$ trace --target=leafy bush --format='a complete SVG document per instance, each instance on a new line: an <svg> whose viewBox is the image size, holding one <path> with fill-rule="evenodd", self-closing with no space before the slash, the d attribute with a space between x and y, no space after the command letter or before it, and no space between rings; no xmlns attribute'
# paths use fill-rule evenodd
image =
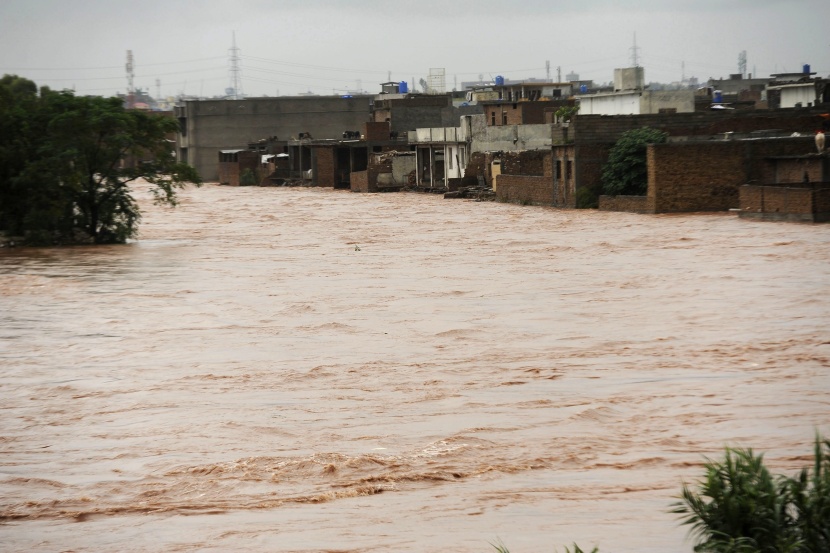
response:
<svg viewBox="0 0 830 553"><path fill-rule="evenodd" d="M599 199L596 193L589 189L584 187L576 189L576 200L575 204L577 209L594 209L598 208L598 203Z"/></svg>
<svg viewBox="0 0 830 553"><path fill-rule="evenodd" d="M249 168L245 168L241 173L239 181L241 186L252 186L257 184L257 178L255 172Z"/></svg>
<svg viewBox="0 0 830 553"><path fill-rule="evenodd" d="M648 144L666 142L668 135L661 131L647 127L624 132L609 152L609 159L603 169L602 177L604 194L612 196L621 195L645 195L647 191L647 179L646 148Z"/></svg>
<svg viewBox="0 0 830 553"><path fill-rule="evenodd" d="M705 465L706 474L695 491L684 485L680 501L675 504L672 512L683 517L683 524L691 525L691 532L697 539L694 551L722 553L830 553L830 441L817 437L815 444L815 462L812 472L806 468L795 478L781 476L773 477L763 463L763 456L754 454L752 450L728 449L722 462L708 461Z"/></svg>

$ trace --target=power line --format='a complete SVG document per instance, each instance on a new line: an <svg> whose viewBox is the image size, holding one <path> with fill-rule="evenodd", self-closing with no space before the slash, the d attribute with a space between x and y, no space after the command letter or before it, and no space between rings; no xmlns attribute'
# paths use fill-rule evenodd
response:
<svg viewBox="0 0 830 553"><path fill-rule="evenodd" d="M75 71L98 70L116 69L123 70L123 65L117 66L100 66L78 67L67 67L61 68L53 67L49 68L25 67L5 67L1 69L4 71ZM214 56L216 57L203 58L188 60L152 63L142 63L140 67L145 67L182 64L187 63L193 63L203 61L209 61L221 59L225 59L225 56Z"/></svg>

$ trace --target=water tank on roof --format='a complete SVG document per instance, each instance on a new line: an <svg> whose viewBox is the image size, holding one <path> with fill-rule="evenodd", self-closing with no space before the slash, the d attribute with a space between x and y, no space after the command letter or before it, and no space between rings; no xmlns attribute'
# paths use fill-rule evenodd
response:
<svg viewBox="0 0 830 553"><path fill-rule="evenodd" d="M583 84L579 86L580 93L585 94L588 92L588 86L585 84Z"/></svg>
<svg viewBox="0 0 830 553"><path fill-rule="evenodd" d="M401 81L399 84L399 93L404 94L408 93L408 85L406 81Z"/></svg>
<svg viewBox="0 0 830 553"><path fill-rule="evenodd" d="M809 64L804 64L803 67L803 73L806 74L810 74L810 70L811 68Z"/></svg>
<svg viewBox="0 0 830 553"><path fill-rule="evenodd" d="M722 91L720 90L715 90L713 94L714 94L714 97L713 102L716 103L721 103L723 102L723 98Z"/></svg>
<svg viewBox="0 0 830 553"><path fill-rule="evenodd" d="M495 78L495 84L498 86L503 86L505 83L504 77L500 75L497 75Z"/></svg>

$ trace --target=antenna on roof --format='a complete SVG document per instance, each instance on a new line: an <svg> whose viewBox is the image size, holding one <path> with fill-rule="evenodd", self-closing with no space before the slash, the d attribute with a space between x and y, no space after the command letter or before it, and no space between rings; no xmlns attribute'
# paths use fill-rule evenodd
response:
<svg viewBox="0 0 830 553"><path fill-rule="evenodd" d="M633 38L633 45L630 49L632 53L632 67L639 67L639 57L638 53L639 49L636 42L636 31Z"/></svg>
<svg viewBox="0 0 830 553"><path fill-rule="evenodd" d="M234 99L240 99L242 94L241 71L239 64L240 57L239 56L240 49L236 47L235 34L235 30L232 34L232 46L229 50L230 72L230 88L229 95Z"/></svg>
<svg viewBox="0 0 830 553"><path fill-rule="evenodd" d="M134 80L134 60L132 50L127 50L127 55L126 72L128 84L127 95L127 108L133 108L135 95Z"/></svg>

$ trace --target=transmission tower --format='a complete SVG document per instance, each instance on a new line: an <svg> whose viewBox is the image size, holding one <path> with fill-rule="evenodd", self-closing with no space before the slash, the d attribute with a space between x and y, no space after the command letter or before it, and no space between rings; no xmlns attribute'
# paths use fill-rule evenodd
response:
<svg viewBox="0 0 830 553"><path fill-rule="evenodd" d="M135 92L134 83L134 62L132 50L127 50L127 61L126 65L127 83L127 107L130 109L134 107Z"/></svg>
<svg viewBox="0 0 830 553"><path fill-rule="evenodd" d="M546 62L546 78L547 82L550 82L551 78L550 67L550 62L548 59Z"/></svg>
<svg viewBox="0 0 830 553"><path fill-rule="evenodd" d="M160 99L161 97L160 86L161 88L161 83L160 79L156 79L156 99L157 103Z"/></svg>
<svg viewBox="0 0 830 553"><path fill-rule="evenodd" d="M636 31L633 38L633 45L630 49L632 53L632 67L639 67L639 55L638 53L640 48L637 46L636 39Z"/></svg>
<svg viewBox="0 0 830 553"><path fill-rule="evenodd" d="M235 30L232 35L232 46L229 50L230 74L230 91L228 91L228 95L232 97L232 99L240 99L242 95L241 70L239 66L240 56L239 57L240 49L236 47L235 34Z"/></svg>
<svg viewBox="0 0 830 553"><path fill-rule="evenodd" d="M747 54L745 50L739 53L738 60L738 70L742 78L746 78Z"/></svg>

